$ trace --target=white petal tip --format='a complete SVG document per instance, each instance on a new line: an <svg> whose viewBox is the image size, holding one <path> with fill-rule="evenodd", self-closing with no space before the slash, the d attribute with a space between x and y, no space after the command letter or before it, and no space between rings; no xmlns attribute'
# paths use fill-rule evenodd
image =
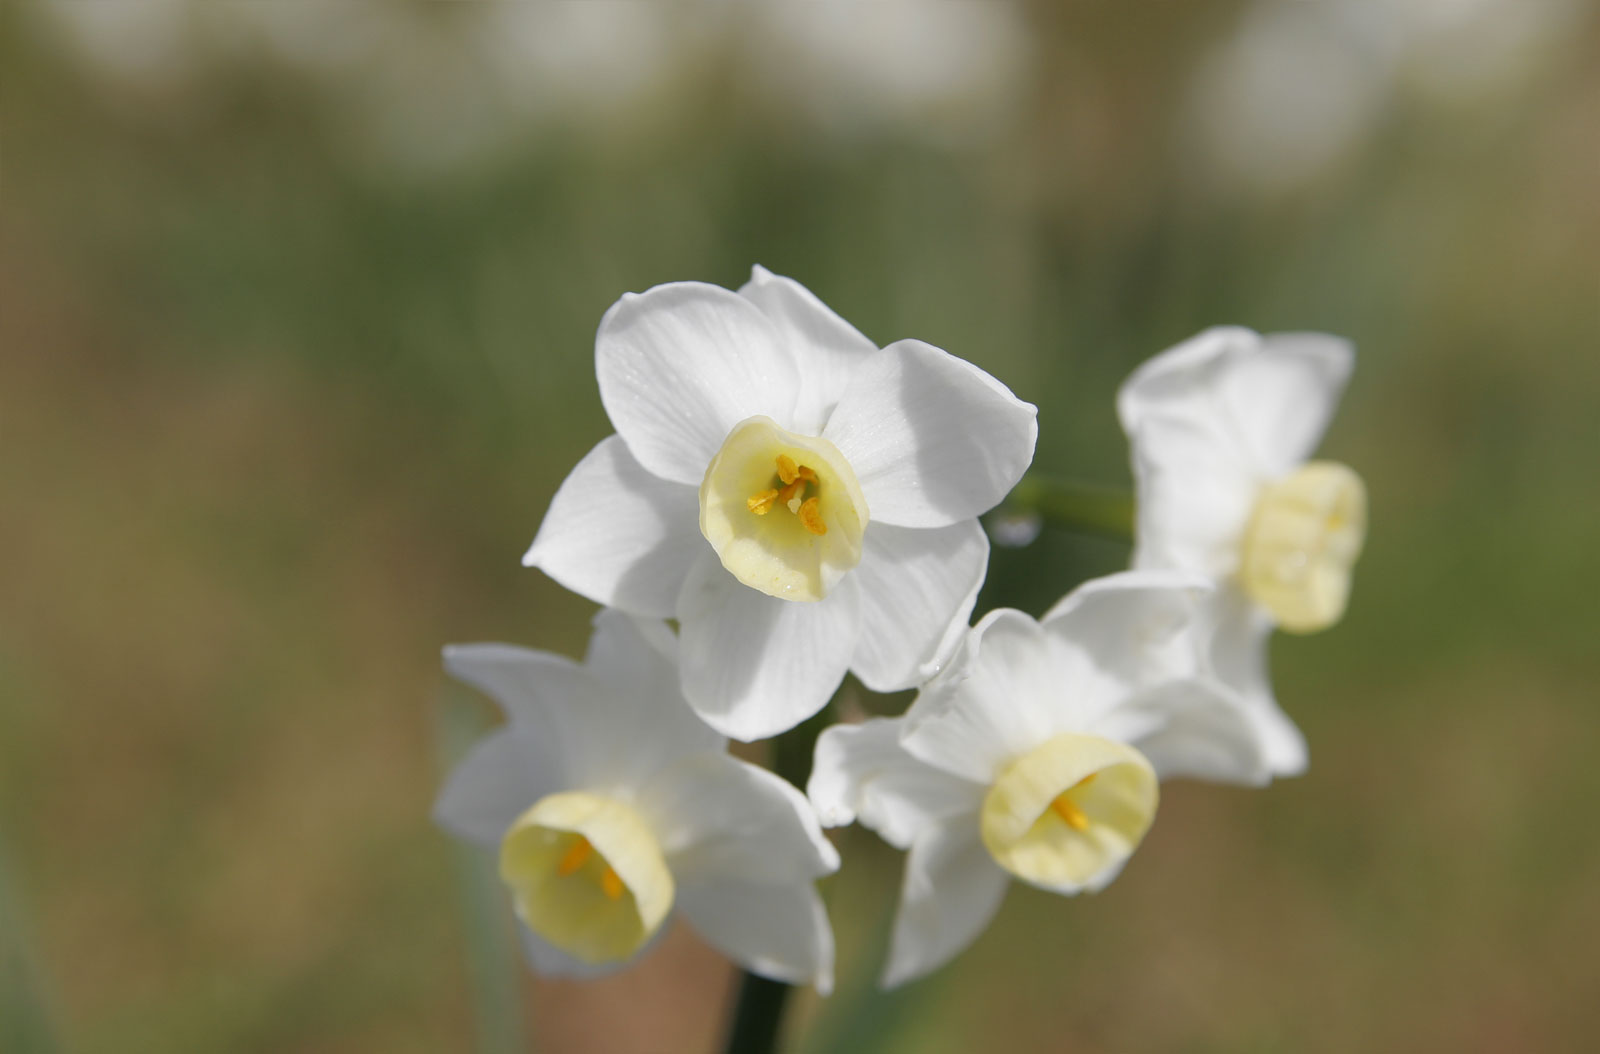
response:
<svg viewBox="0 0 1600 1054"><path fill-rule="evenodd" d="M836 848L832 843L824 839L819 848L819 857L822 865L826 870L822 873L831 875L839 870L842 860Z"/></svg>
<svg viewBox="0 0 1600 1054"><path fill-rule="evenodd" d="M814 708L799 714L772 714L750 705L736 706L724 714L709 712L695 705L691 698L690 704L702 721L723 736L746 744L773 738L810 718L826 704L826 700Z"/></svg>
<svg viewBox="0 0 1600 1054"><path fill-rule="evenodd" d="M886 969L877 982L877 986L880 991L888 991L899 987L908 982L916 980L925 975L926 971L919 972L902 969L897 969L892 965Z"/></svg>
<svg viewBox="0 0 1600 1054"><path fill-rule="evenodd" d="M846 826L853 822L855 818L854 814L851 810L841 807L831 807L817 810L818 818L821 825L826 828L834 828Z"/></svg>

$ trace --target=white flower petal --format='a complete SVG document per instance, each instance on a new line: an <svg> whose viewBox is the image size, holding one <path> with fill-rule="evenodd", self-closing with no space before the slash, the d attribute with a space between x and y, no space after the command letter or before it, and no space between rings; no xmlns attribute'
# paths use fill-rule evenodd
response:
<svg viewBox="0 0 1600 1054"><path fill-rule="evenodd" d="M1145 756L1160 778L1189 778L1254 786L1270 782L1271 772L1254 724L1238 696L1215 681L1192 679L1169 681L1142 692L1102 717L1091 729L1093 733L1126 742Z"/></svg>
<svg viewBox="0 0 1600 1054"><path fill-rule="evenodd" d="M839 855L823 834L811 805L799 791L775 774L722 753L709 753L686 759L664 771L640 792L636 805L654 831L676 882L734 880L773 883L817 878L837 870Z"/></svg>
<svg viewBox="0 0 1600 1054"><path fill-rule="evenodd" d="M777 599L740 584L710 552L691 568L678 604L682 685L686 698L704 720L723 734L745 741L769 737L792 727L823 708L844 677L858 632L860 605L854 576L846 576L823 601L794 602Z"/></svg>
<svg viewBox="0 0 1600 1054"><path fill-rule="evenodd" d="M582 753L582 776L595 785L638 786L656 773L686 757L724 749L726 740L698 718L683 698L678 684L677 641L663 622L637 618L610 608L597 612L584 666L593 679L594 691L577 716L587 748Z"/></svg>
<svg viewBox="0 0 1600 1054"><path fill-rule="evenodd" d="M1022 612L1000 608L987 614L969 633L946 671L923 689L904 717L903 746L913 755L948 772L982 784L990 784L999 768L1070 726L1070 711L1059 703L1076 688L1081 676L1038 624Z"/></svg>
<svg viewBox="0 0 1600 1054"><path fill-rule="evenodd" d="M908 527L939 527L977 516L1002 500L1031 463L1037 435L1036 407L1017 399L1003 384L976 366L920 341L901 340L879 351L856 371L822 433L844 453L857 475L874 521Z"/></svg>
<svg viewBox="0 0 1600 1054"><path fill-rule="evenodd" d="M706 941L754 974L793 984L810 983L824 996L832 989L834 948L833 937L824 905L814 886L808 882L763 884L735 881L701 881L682 884L678 891L678 909Z"/></svg>
<svg viewBox="0 0 1600 1054"><path fill-rule="evenodd" d="M562 758L553 739L542 739L523 728L505 727L482 739L452 771L434 805L434 820L461 838L489 848L496 847L513 822L540 798L563 788L566 774Z"/></svg>
<svg viewBox="0 0 1600 1054"><path fill-rule="evenodd" d="M801 367L799 397L794 412L794 430L809 435L819 434L857 368L879 348L797 281L774 274L759 266L754 267L751 280L738 290L739 294L758 306L773 321Z"/></svg>
<svg viewBox="0 0 1600 1054"><path fill-rule="evenodd" d="M953 822L918 839L908 854L899 908L895 920L888 963L881 984L887 989L924 975L949 961L976 939L997 912L1009 884L1009 876L993 861L979 839L977 818L964 822Z"/></svg>
<svg viewBox="0 0 1600 1054"><path fill-rule="evenodd" d="M1183 422L1196 433L1207 433L1255 476L1270 479L1282 474L1308 457L1324 433L1353 367L1354 351L1348 341L1327 335L1299 333L1262 336L1242 327L1214 327L1148 360L1131 375L1118 395L1118 412L1130 437L1153 421Z"/></svg>
<svg viewBox="0 0 1600 1054"><path fill-rule="evenodd" d="M723 739L697 719L681 695L675 658L676 643L664 624L607 608L596 614L586 664L581 667L558 655L502 644L453 645L444 650L448 672L485 692L505 709L514 725L561 761L562 787L592 789L635 786L681 756L723 748Z"/></svg>
<svg viewBox="0 0 1600 1054"><path fill-rule="evenodd" d="M698 528L699 507L697 489L652 475L636 461L619 435L604 440L580 461L558 490L522 564L539 568L562 585L599 603L644 615L671 617L686 568L707 545Z"/></svg>
<svg viewBox="0 0 1600 1054"><path fill-rule="evenodd" d="M922 832L956 814L977 814L987 787L921 762L900 746L901 720L876 718L857 725L835 725L823 731L817 740L814 767L806 790L823 824L834 827L846 825L856 819L896 848L906 849Z"/></svg>
<svg viewBox="0 0 1600 1054"><path fill-rule="evenodd" d="M1218 591L1217 629L1212 649L1212 662L1218 677L1238 694L1254 723L1269 765L1274 775L1282 777L1302 775L1309 765L1305 737L1276 701L1268 673L1268 643L1273 627L1271 616L1256 606L1237 588L1229 586Z"/></svg>
<svg viewBox="0 0 1600 1054"><path fill-rule="evenodd" d="M1244 444L1258 465L1270 478L1283 475L1307 459L1314 452L1335 412L1354 365L1354 345L1342 338L1316 333L1283 333L1264 336L1257 354L1237 356L1220 379L1220 397L1230 409Z"/></svg>
<svg viewBox="0 0 1600 1054"><path fill-rule="evenodd" d="M878 523L868 525L861 562L854 572L862 598L861 633L851 660L851 668L869 689L879 692L895 691L925 683L948 661L964 633L986 573L989 548L987 536L975 518L936 529L901 528Z"/></svg>
<svg viewBox="0 0 1600 1054"><path fill-rule="evenodd" d="M1208 579L1184 571L1134 570L1087 581L1051 608L1040 624L1060 646L1080 656L1088 678L1099 683L1078 687L1061 703L1073 709L1072 728L1087 729L1104 709L1143 687L1168 679L1194 677L1209 662L1208 653L1214 628L1213 589Z"/></svg>
<svg viewBox="0 0 1600 1054"><path fill-rule="evenodd" d="M1222 441L1214 430L1186 420L1153 418L1143 421L1136 431L1130 431L1132 467L1136 485L1137 513L1133 567L1192 570L1219 579L1233 574L1239 566L1243 536L1260 491L1260 478L1241 461L1231 444Z"/></svg>
<svg viewBox="0 0 1600 1054"><path fill-rule="evenodd" d="M573 716L586 705L592 694L592 684L586 670L564 656L507 644L484 643L447 645L442 652L448 674L475 687L498 703L514 726L528 730L537 741L548 744L563 757L580 747L585 737Z"/></svg>
<svg viewBox="0 0 1600 1054"><path fill-rule="evenodd" d="M657 286L642 294L625 294L603 317L596 341L596 366L602 404L631 452L647 470L665 479L698 486L710 461L735 423L754 415L765 415L788 426L800 386L798 369L776 327L758 307L731 291L703 283L684 282Z"/></svg>

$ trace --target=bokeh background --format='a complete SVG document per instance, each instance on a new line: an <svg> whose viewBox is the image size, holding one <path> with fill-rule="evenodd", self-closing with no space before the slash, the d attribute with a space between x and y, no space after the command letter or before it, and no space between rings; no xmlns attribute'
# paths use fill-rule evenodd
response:
<svg viewBox="0 0 1600 1054"><path fill-rule="evenodd" d="M1311 741L1311 773L1260 792L1172 784L1151 837L1105 893L1072 901L1016 889L989 933L936 977L885 997L870 994L901 861L867 833L844 832L845 869L831 883L843 994L793 1006L804 1051L1479 1051L1588 1049L1600 1031L1600 765L1600 485L1600 9L1581 0L1197 0L1185 3L437 3L271 0L18 0L0 7L0 554L0 983L0 1049L7 1051L711 1050L733 975L684 929L635 969L596 985L536 982L512 959L507 917L487 873L430 825L429 805L450 758L492 721L487 704L439 676L442 643L494 638L579 654L592 606L517 563L564 473L609 430L593 383L592 330L620 293L690 277L737 286L756 262L801 280L879 343L915 335L982 365L1040 407L1039 470L1116 487L1129 483L1112 394L1136 362L1212 323L1333 331L1356 339L1360 366L1323 453L1358 467L1372 491L1372 530L1348 620L1327 634L1275 641L1278 692ZM1031 548L996 552L982 605L1042 610L1081 579L1124 565L1127 545L1047 530Z"/></svg>

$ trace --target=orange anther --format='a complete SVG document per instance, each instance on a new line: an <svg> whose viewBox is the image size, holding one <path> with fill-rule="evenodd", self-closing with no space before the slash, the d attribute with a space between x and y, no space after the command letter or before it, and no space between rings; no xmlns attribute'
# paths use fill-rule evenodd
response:
<svg viewBox="0 0 1600 1054"><path fill-rule="evenodd" d="M592 846L586 838L580 835L564 855L558 864L558 875L567 876L577 871L585 862L593 851Z"/></svg>
<svg viewBox="0 0 1600 1054"><path fill-rule="evenodd" d="M802 471L793 459L782 453L776 456L776 465L779 478L786 485L792 484L800 475Z"/></svg>
<svg viewBox="0 0 1600 1054"><path fill-rule="evenodd" d="M776 489L768 489L747 499L747 508L756 515L766 515L771 509L780 492Z"/></svg>
<svg viewBox="0 0 1600 1054"><path fill-rule="evenodd" d="M608 899L615 901L621 898L624 888L622 881L615 871L608 865L602 874L600 883L602 890Z"/></svg>
<svg viewBox="0 0 1600 1054"><path fill-rule="evenodd" d="M1061 794L1051 804L1051 808L1067 825L1080 832L1086 832L1090 826L1090 820L1076 804L1070 800L1066 794Z"/></svg>
<svg viewBox="0 0 1600 1054"><path fill-rule="evenodd" d="M821 517L818 498L813 496L802 503L798 511L798 516L805 529L815 535L821 536L827 534L827 528Z"/></svg>

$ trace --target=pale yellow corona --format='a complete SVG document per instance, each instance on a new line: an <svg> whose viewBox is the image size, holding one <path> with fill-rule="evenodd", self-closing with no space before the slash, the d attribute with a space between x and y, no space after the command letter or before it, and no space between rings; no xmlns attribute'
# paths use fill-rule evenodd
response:
<svg viewBox="0 0 1600 1054"><path fill-rule="evenodd" d="M1157 775L1142 754L1125 744L1091 735L1064 732L1007 765L984 797L980 821L982 840L996 862L1013 875L1045 888L1068 892L1093 887L1110 876L1137 847L1153 820L1159 797Z"/></svg>
<svg viewBox="0 0 1600 1054"><path fill-rule="evenodd" d="M1367 506L1365 490L1360 477L1348 467L1334 462L1313 461L1266 487L1259 498L1244 536L1239 580L1250 597L1269 611L1285 631L1306 633L1324 629L1338 621L1347 604L1352 566L1360 553L1365 539Z"/></svg>
<svg viewBox="0 0 1600 1054"><path fill-rule="evenodd" d="M868 522L868 509L855 474L841 452L826 439L787 432L769 418L757 416L736 425L708 467L700 489L700 528L728 571L744 584L782 600L821 601L838 581L860 562L862 537Z"/></svg>
<svg viewBox="0 0 1600 1054"><path fill-rule="evenodd" d="M564 792L542 798L514 823L501 842L500 875L513 894L516 913L534 932L555 946L588 963L616 962L630 957L657 931L673 905L674 885L654 835L633 809L622 802L585 792Z"/></svg>

